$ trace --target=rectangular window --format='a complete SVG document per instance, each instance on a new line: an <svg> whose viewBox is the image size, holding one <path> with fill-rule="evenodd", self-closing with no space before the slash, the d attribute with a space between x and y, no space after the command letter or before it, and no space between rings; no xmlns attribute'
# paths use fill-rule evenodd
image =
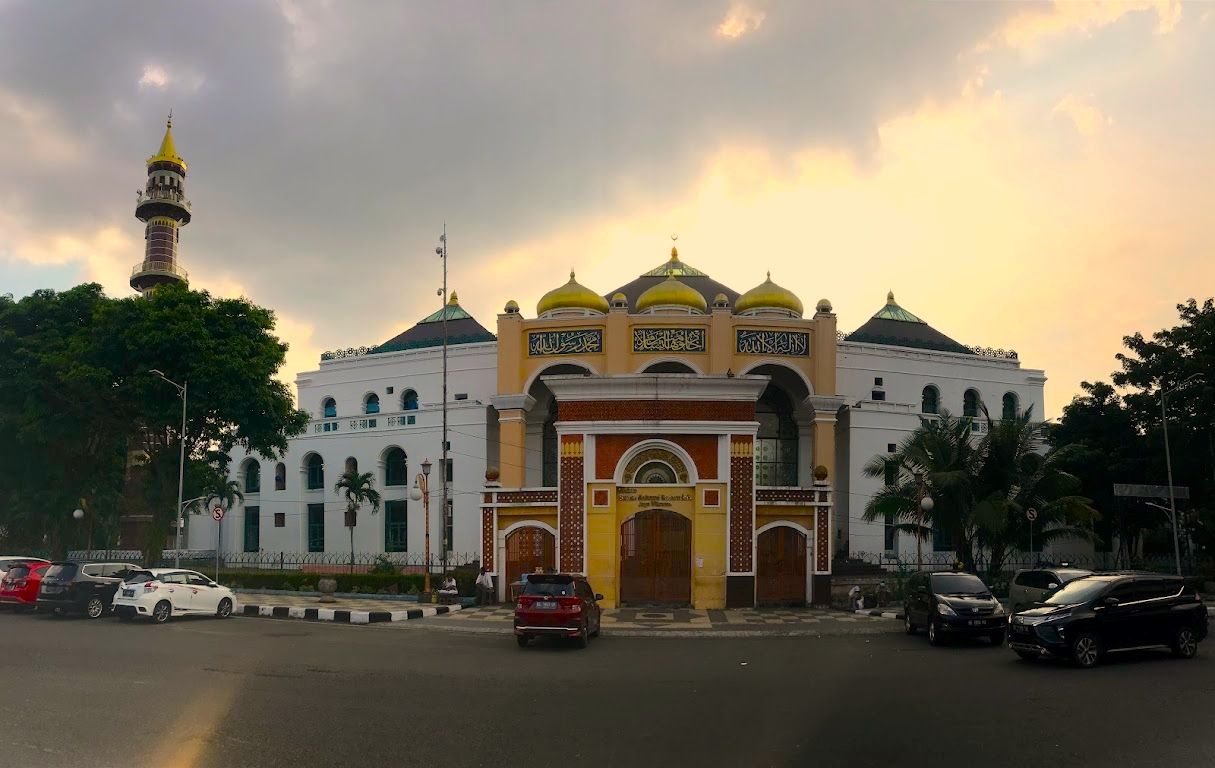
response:
<svg viewBox="0 0 1215 768"><path fill-rule="evenodd" d="M950 551L954 550L954 546L951 535L947 532L939 528L933 527L933 551Z"/></svg>
<svg viewBox="0 0 1215 768"><path fill-rule="evenodd" d="M454 460L449 458L446 465L446 480L449 485L454 481L453 471Z"/></svg>
<svg viewBox="0 0 1215 768"><path fill-rule="evenodd" d="M394 392L394 387L392 386L387 386L386 389L386 394L393 394Z"/></svg>
<svg viewBox="0 0 1215 768"><path fill-rule="evenodd" d="M407 418L407 425L414 425L416 422L416 417L413 415L408 415Z"/></svg>
<svg viewBox="0 0 1215 768"><path fill-rule="evenodd" d="M885 401L885 392L881 390L873 390L871 393L871 399L875 401Z"/></svg>
<svg viewBox="0 0 1215 768"><path fill-rule="evenodd" d="M896 531L893 513L886 513L884 517L884 547L885 551L890 552L894 551L895 547L895 535Z"/></svg>
<svg viewBox="0 0 1215 768"><path fill-rule="evenodd" d="M898 476L898 464L894 461L887 460L884 464L884 484L889 487L896 484Z"/></svg>
<svg viewBox="0 0 1215 768"><path fill-rule="evenodd" d="M324 509L323 503L307 504L307 520L308 552L323 552L325 548L325 532Z"/></svg>
<svg viewBox="0 0 1215 768"><path fill-rule="evenodd" d="M250 506L245 508L244 527L244 552L257 552L260 548L260 507L256 506Z"/></svg>
<svg viewBox="0 0 1215 768"><path fill-rule="evenodd" d="M443 538L443 552L451 552L453 549L453 500L449 498L445 516Z"/></svg>
<svg viewBox="0 0 1215 768"><path fill-rule="evenodd" d="M883 378L881 377L875 377L874 380L874 385L879 387L884 385L883 384Z"/></svg>
<svg viewBox="0 0 1215 768"><path fill-rule="evenodd" d="M407 502L403 500L391 500L384 503L385 530L385 552L407 552Z"/></svg>
<svg viewBox="0 0 1215 768"><path fill-rule="evenodd" d="M285 527L285 513L279 512L274 514L274 528L281 528Z"/></svg>

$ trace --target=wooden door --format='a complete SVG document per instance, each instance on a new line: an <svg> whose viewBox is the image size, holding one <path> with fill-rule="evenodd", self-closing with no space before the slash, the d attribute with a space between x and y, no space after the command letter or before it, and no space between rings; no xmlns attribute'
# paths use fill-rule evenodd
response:
<svg viewBox="0 0 1215 768"><path fill-rule="evenodd" d="M625 522L621 528L621 603L632 605L689 605L691 600L691 521L671 510L648 510L640 512Z"/></svg>
<svg viewBox="0 0 1215 768"><path fill-rule="evenodd" d="M757 605L789 605L804 606L807 602L807 544L805 535L793 528L785 526L777 526L761 533L757 540L756 598Z"/></svg>
<svg viewBox="0 0 1215 768"><path fill-rule="evenodd" d="M539 527L527 526L512 531L506 538L506 576L508 585L517 582L523 574L534 572L537 567L544 569L555 568L555 538L553 534Z"/></svg>

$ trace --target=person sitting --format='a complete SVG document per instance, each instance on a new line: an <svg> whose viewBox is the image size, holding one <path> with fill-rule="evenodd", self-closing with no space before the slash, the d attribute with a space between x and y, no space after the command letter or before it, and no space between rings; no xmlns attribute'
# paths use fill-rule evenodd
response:
<svg viewBox="0 0 1215 768"><path fill-rule="evenodd" d="M454 602L458 595L458 589L457 584L453 576L449 574L445 578L438 592L440 597L440 601L445 603Z"/></svg>

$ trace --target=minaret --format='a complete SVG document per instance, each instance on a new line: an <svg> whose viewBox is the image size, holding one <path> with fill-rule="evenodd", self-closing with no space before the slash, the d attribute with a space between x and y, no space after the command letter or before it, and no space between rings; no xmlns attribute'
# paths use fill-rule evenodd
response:
<svg viewBox="0 0 1215 768"><path fill-rule="evenodd" d="M146 295L158 285L175 282L188 283L188 272L178 264L178 245L180 228L191 221L190 202L185 198L184 183L187 167L186 162L177 154L171 133L172 123L170 112L165 133L158 152L147 160L147 185L137 196L136 217L145 223L145 256L143 261L134 267L130 280L131 287Z"/></svg>

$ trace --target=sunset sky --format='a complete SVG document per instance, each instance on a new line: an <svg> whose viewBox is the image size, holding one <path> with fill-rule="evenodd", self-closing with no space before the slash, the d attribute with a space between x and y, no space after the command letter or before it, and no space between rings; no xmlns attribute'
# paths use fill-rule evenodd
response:
<svg viewBox="0 0 1215 768"><path fill-rule="evenodd" d="M1047 416L1056 416L1084 379L1108 378L1123 335L1173 324L1178 301L1215 294L1215 3L779 2L311 2L103 3L0 0L0 291L16 295L97 280L114 296L131 295L126 279L143 252L142 226L133 216L135 198L171 107L178 150L187 159L194 220L181 234L181 254L193 287L248 298L278 311L280 333L291 345L285 378L315 367L321 350L382 342L437 308L440 265L433 248L446 220L451 254L449 280L465 307L491 329L505 301L514 298L530 316L539 297L576 269L579 281L604 293L664 261L675 232L683 260L742 292L771 275L811 307L822 296L831 299L843 330L857 328L894 291L901 304L962 343L1017 349L1024 365L1047 370Z"/></svg>

